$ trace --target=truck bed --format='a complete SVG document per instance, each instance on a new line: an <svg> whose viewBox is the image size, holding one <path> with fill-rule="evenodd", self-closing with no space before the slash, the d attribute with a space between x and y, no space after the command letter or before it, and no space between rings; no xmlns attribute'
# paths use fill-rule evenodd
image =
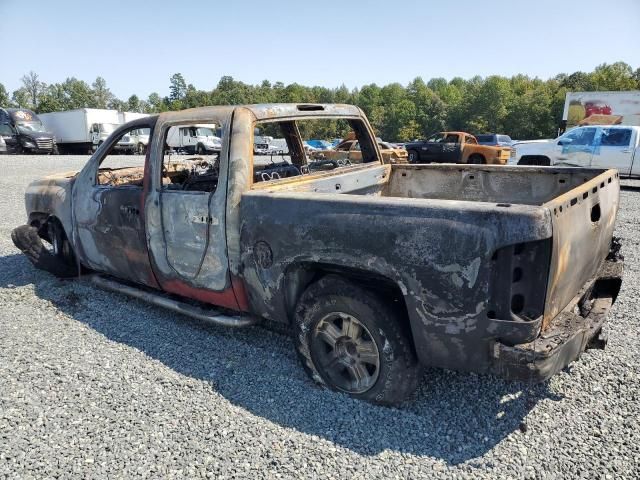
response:
<svg viewBox="0 0 640 480"><path fill-rule="evenodd" d="M490 367L488 355L490 342L496 339L510 345L532 341L551 321L593 283L609 251L618 206L619 180L615 170L459 165L378 165L350 167L337 171L258 183L242 197L241 251L249 251L261 241L272 249L273 265L267 270L250 263L243 266L251 287L249 294L255 310L270 318L286 318L284 304L279 307L273 293L282 288L291 266L319 261L355 270L365 264L369 270L401 287L416 343L425 347L417 352L424 364L456 369L467 368L486 372ZM473 346L458 343L458 334L477 339Z"/></svg>

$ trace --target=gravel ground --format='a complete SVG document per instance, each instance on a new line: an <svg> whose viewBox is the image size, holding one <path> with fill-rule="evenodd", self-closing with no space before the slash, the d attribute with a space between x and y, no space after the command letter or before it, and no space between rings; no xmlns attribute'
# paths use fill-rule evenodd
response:
<svg viewBox="0 0 640 480"><path fill-rule="evenodd" d="M623 290L609 317L610 340L606 351L588 351L579 361L544 385L531 386L490 377L428 369L418 394L399 409L377 407L314 387L298 364L290 338L255 327L239 331L205 326L126 297L101 291L82 281L61 281L33 268L11 243L10 229L24 222L23 191L28 182L46 173L80 169L86 157L0 157L0 478L188 477L319 478L637 478L640 471L639 305L640 299L640 188L624 190L616 235L622 237L626 266Z"/></svg>

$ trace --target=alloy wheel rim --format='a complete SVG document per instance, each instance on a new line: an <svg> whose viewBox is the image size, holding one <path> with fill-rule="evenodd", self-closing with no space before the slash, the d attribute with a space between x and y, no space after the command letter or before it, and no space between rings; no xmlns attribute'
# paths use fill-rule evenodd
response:
<svg viewBox="0 0 640 480"><path fill-rule="evenodd" d="M369 330L355 317L341 312L333 312L322 318L317 324L313 332L311 342L311 351L315 364L319 366L322 375L337 389L352 394L358 394L366 392L374 386L379 376L380 370L380 354L377 346Z"/></svg>

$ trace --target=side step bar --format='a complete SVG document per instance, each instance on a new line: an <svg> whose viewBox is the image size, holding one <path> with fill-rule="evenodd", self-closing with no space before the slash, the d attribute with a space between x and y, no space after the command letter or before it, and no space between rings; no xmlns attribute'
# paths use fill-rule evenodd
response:
<svg viewBox="0 0 640 480"><path fill-rule="evenodd" d="M260 320L256 317L244 316L232 316L223 314L219 311L213 309L209 310L192 305L167 297L160 292L156 292L145 290L121 283L115 280L96 274L90 277L91 281L101 288L118 293L122 293L160 307L200 320L219 326L230 327L244 327L254 325Z"/></svg>

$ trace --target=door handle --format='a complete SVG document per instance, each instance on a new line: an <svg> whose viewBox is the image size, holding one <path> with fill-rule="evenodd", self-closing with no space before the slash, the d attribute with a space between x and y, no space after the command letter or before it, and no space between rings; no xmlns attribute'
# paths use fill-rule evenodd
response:
<svg viewBox="0 0 640 480"><path fill-rule="evenodd" d="M622 152L620 153L631 153L631 150L629 149L625 149L620 151Z"/></svg>
<svg viewBox="0 0 640 480"><path fill-rule="evenodd" d="M139 211L136 207L132 206L125 205L121 205L120 208L121 213L128 216L139 215Z"/></svg>

